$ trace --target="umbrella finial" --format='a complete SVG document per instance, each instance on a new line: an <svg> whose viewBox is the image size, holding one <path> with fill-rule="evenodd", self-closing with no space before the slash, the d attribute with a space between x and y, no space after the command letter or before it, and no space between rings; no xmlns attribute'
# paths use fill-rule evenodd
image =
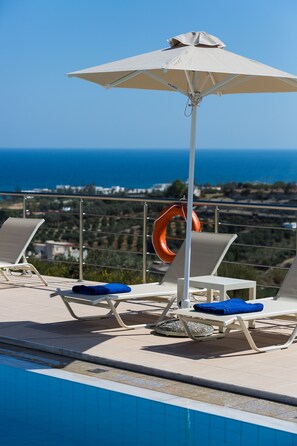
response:
<svg viewBox="0 0 297 446"><path fill-rule="evenodd" d="M171 47L184 46L190 46L209 47L224 48L225 44L221 40L216 37L209 34L203 31L198 32L190 32L173 37L167 40Z"/></svg>

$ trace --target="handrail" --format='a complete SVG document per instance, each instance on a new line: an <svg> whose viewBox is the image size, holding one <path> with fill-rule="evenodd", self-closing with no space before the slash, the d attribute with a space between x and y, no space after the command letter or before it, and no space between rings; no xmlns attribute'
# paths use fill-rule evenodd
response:
<svg viewBox="0 0 297 446"><path fill-rule="evenodd" d="M63 198L91 200L96 200L103 201L101 200L114 201L126 201L133 202L158 204L171 203L174 201L179 202L179 199L174 200L171 198L162 198L137 197L139 198L127 196L124 197L111 195L81 194L73 194L50 192L34 192L28 191L20 192L0 191L0 196L7 195L7 196L26 197ZM297 212L297 206L291 205L290 206L282 204L262 203L230 202L214 200L193 200L193 206L209 206L223 208L232 208L255 209L266 209L288 211L293 211Z"/></svg>
<svg viewBox="0 0 297 446"><path fill-rule="evenodd" d="M142 269L130 264L129 266L122 265L121 269L126 270L132 270L138 272L142 271L142 281L146 281L148 272L151 272L149 259L155 254L148 252L148 241L150 237L148 226L154 219L152 212L148 216L148 208L158 203L166 206L174 200L167 198L156 198L144 196L133 197L127 196L84 194L78 193L42 192L26 191L22 192L0 191L0 197L19 197L23 199L22 212L24 218L28 215L30 204L30 198L66 199L77 200L78 205L74 212L58 211L59 215L72 215L78 218L78 223L76 229L78 237L73 247L79 249L78 266L78 280L83 281L84 249L89 251L98 250L102 252L129 254L134 254L139 256ZM88 246L84 245L84 223L87 218L99 218L118 219L119 215L112 215L93 212L88 212L87 201L127 202L132 203L138 203L142 205L142 216L136 215L132 217L128 215L120 216L120 218L137 220L136 226L140 228L136 236L142 238L137 250L130 250ZM208 200L199 200L193 202L195 209L211 208L213 217L207 219L202 223L209 226L215 232L219 232L225 227L232 227L248 230L255 229L286 231L295 233L295 247L287 246L265 246L260 242L254 244L244 243L234 243L234 247L247 248L248 253L249 248L274 249L278 251L288 251L292 252L297 250L297 240L295 228L285 228L277 225L269 226L262 221L259 225L247 224L230 220L222 221L225 216L234 215L232 209L241 210L243 216L252 215L250 211L264 211L256 214L262 217L272 217L281 215L276 211L293 213L288 215L288 219L296 221L297 211L297 205L291 205L272 203L243 202ZM252 263L251 258L242 258L239 265L253 267L259 269L267 268L285 270L286 267ZM99 230L101 235L110 236L132 235L126 232L116 232ZM168 239L181 240L180 235L168 235ZM238 261L234 262L226 260L225 263L238 265ZM114 265L104 265L108 268L114 269ZM98 232L90 228L89 233ZM62 262L67 264L66 257ZM46 210L43 214L50 215ZM93 266L92 260L88 265ZM58 243L63 246L63 241ZM96 266L105 267L97 264ZM61 261L55 259L55 262Z"/></svg>

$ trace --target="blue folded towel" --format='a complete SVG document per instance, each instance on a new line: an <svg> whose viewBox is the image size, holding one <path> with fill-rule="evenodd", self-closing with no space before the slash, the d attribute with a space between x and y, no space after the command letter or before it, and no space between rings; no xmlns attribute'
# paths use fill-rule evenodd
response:
<svg viewBox="0 0 297 446"><path fill-rule="evenodd" d="M219 302L208 303L194 304L194 309L197 311L211 314L220 315L227 315L241 313L257 312L263 310L263 304L259 303L248 303L241 299L237 298L232 298L232 299Z"/></svg>
<svg viewBox="0 0 297 446"><path fill-rule="evenodd" d="M101 295L114 294L130 292L131 291L130 287L124 284L118 283L108 283L110 284L101 285L89 286L81 285L77 285L72 288L72 291L76 293L88 295Z"/></svg>

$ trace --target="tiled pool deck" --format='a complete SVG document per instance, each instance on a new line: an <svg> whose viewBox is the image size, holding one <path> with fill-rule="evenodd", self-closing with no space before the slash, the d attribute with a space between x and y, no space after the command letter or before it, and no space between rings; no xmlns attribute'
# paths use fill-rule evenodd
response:
<svg viewBox="0 0 297 446"><path fill-rule="evenodd" d="M0 354L14 354L18 357L44 362L56 367L127 384L168 393L192 399L297 422L297 341L289 349L260 354L251 350L242 334L234 333L223 339L210 341L205 343L196 343L187 338L177 338L160 336L153 333L151 329L143 328L132 330L120 329L113 317L99 321L79 321L72 319L59 297L50 299L49 294L57 288L70 289L77 281L50 277L48 287L40 286L34 278L26 278L27 287L0 283ZM125 320L129 323L151 320L152 316L135 314L135 311L153 308L137 304L124 303L119 307L126 315ZM276 343L282 340L282 326L255 333L258 342ZM80 313L90 314L91 307L79 306ZM25 347L31 350L25 350L19 347Z"/></svg>

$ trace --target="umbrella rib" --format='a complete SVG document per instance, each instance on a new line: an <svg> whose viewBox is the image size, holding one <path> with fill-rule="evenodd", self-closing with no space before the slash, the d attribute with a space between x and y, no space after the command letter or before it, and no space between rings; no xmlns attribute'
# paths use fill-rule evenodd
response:
<svg viewBox="0 0 297 446"><path fill-rule="evenodd" d="M203 91L204 87L207 83L209 80L210 79L213 85L216 85L216 83L213 73L209 72L208 73L207 77L206 75L203 82L200 88L200 91Z"/></svg>
<svg viewBox="0 0 297 446"><path fill-rule="evenodd" d="M278 79L283 82L289 84L287 85L291 85L295 87L296 87L297 83L297 78L296 80L292 79L282 78L278 77L277 79Z"/></svg>
<svg viewBox="0 0 297 446"><path fill-rule="evenodd" d="M216 83L216 81L213 73L211 72L208 73L212 83L213 83L214 86Z"/></svg>
<svg viewBox="0 0 297 446"><path fill-rule="evenodd" d="M244 76L243 76L233 83L232 82L232 87L237 86L241 84L250 80L252 80L256 78L258 76L246 75ZM222 89L223 92L224 88L224 86Z"/></svg>
<svg viewBox="0 0 297 446"><path fill-rule="evenodd" d="M241 75L239 74L233 74L224 79L223 81L219 82L212 87L207 90L203 92L201 92L201 97L204 97L213 93L217 91L223 87L227 85L235 79Z"/></svg>
<svg viewBox="0 0 297 446"><path fill-rule="evenodd" d="M104 84L104 88L109 89L117 86L128 80L133 78L140 74L144 73L143 72L142 70L138 70L130 73L112 82L105 85Z"/></svg>
<svg viewBox="0 0 297 446"><path fill-rule="evenodd" d="M237 86L245 82L246 82L251 79L253 79L257 76L245 75L247 76L243 76L233 82L232 83L232 88ZM225 88L228 87L228 84L225 84L224 86L220 88L220 92L222 92L223 93Z"/></svg>
<svg viewBox="0 0 297 446"><path fill-rule="evenodd" d="M147 71L143 71L142 74L144 74L146 76L151 78L164 85L171 88L173 91L177 91L187 96L188 96L188 93L182 89L181 89L175 85L169 82L168 82L154 73Z"/></svg>
<svg viewBox="0 0 297 446"><path fill-rule="evenodd" d="M191 93L194 94L195 94L195 93L192 80L191 81L189 73L186 69L185 72L185 74L188 85Z"/></svg>

